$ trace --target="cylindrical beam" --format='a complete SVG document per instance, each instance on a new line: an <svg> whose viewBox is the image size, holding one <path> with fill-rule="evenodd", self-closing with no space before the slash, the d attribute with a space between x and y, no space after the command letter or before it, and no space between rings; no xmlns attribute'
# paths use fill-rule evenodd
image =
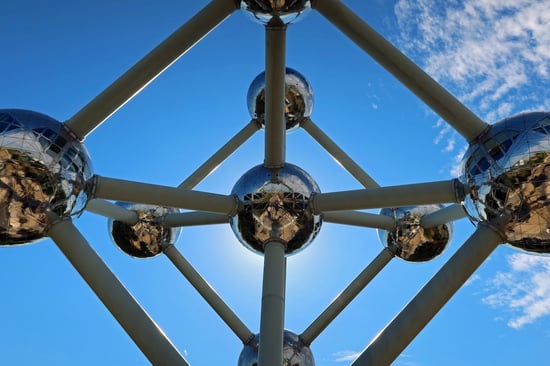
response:
<svg viewBox="0 0 550 366"><path fill-rule="evenodd" d="M379 185L348 155L332 140L309 118L305 118L300 122L300 126L313 138L345 169L359 182L366 188L370 188L379 187Z"/></svg>
<svg viewBox="0 0 550 366"><path fill-rule="evenodd" d="M400 81L444 119L464 137L470 142L477 137L489 126L439 84L383 37L379 34L339 0L316 0L313 5L321 14L331 22L367 53Z"/></svg>
<svg viewBox="0 0 550 366"><path fill-rule="evenodd" d="M188 50L205 36L235 10L238 8L238 0L213 0L205 7L120 77L112 84L67 121L66 124L77 137L82 140L104 121L138 93Z"/></svg>
<svg viewBox="0 0 550 366"><path fill-rule="evenodd" d="M257 131L261 128L261 124L256 120L252 120L240 131L223 146L184 181L179 186L179 188L188 189L192 189L210 174L224 161Z"/></svg>
<svg viewBox="0 0 550 366"><path fill-rule="evenodd" d="M451 204L437 211L428 214L422 217L420 223L422 227L428 228L433 227L444 224L461 219L467 216L467 214L463 206L459 204Z"/></svg>
<svg viewBox="0 0 550 366"><path fill-rule="evenodd" d="M300 336L302 340L306 345L310 345L317 337L346 307L389 262L394 257L394 253L388 248L384 248L380 254L351 282L311 324Z"/></svg>
<svg viewBox="0 0 550 366"><path fill-rule="evenodd" d="M196 226L201 225L222 224L226 224L230 221L230 216L226 214L222 214L207 212L187 212L171 214L168 214L158 219L159 223L167 227L177 227Z"/></svg>
<svg viewBox="0 0 550 366"><path fill-rule="evenodd" d="M174 245L167 245L162 251L204 299L238 337L245 344L255 336L238 317L209 284L186 259L177 249Z"/></svg>
<svg viewBox="0 0 550 366"><path fill-rule="evenodd" d="M189 365L165 334L132 296L91 247L70 220L61 220L53 214L49 214L49 218L52 225L48 232L48 234L70 262L88 284L102 302L152 364L170 366L178 365L185 366Z"/></svg>
<svg viewBox="0 0 550 366"><path fill-rule="evenodd" d="M310 203L315 213L322 213L328 211L353 210L389 207L395 207L426 204L457 202L457 197L456 188L458 183L457 179L448 181L432 182L358 190L327 193L319 193L312 196Z"/></svg>
<svg viewBox="0 0 550 366"><path fill-rule="evenodd" d="M93 195L94 198L99 198L122 201L182 208L192 210L212 212L234 215L237 212L239 203L237 198L230 195L224 195L177 188L109 178L99 176L95 176L95 189Z"/></svg>
<svg viewBox="0 0 550 366"><path fill-rule="evenodd" d="M137 212L130 210L116 204L100 199L92 199L88 201L86 206L86 210L90 212L110 218L122 222L126 223L130 225L137 223L138 219Z"/></svg>
<svg viewBox="0 0 550 366"><path fill-rule="evenodd" d="M265 244L264 249L264 263L261 314L260 327L259 362L259 366L281 366L283 363L283 346L284 324L285 300L286 268L285 248L283 244L277 241L270 241Z"/></svg>
<svg viewBox="0 0 550 366"><path fill-rule="evenodd" d="M266 57L265 61L266 65L265 76L266 81L265 86L265 154L264 165L269 168L279 168L283 166L285 161L286 149L285 96L286 32L286 26L280 26L276 27L266 26Z"/></svg>
<svg viewBox="0 0 550 366"><path fill-rule="evenodd" d="M386 327L376 337L353 363L351 366L384 365L390 365L444 305L466 281L492 252L503 241L499 233L487 224L481 223L473 234L463 245Z"/></svg>
<svg viewBox="0 0 550 366"><path fill-rule="evenodd" d="M328 222L349 225L373 228L388 230L392 230L395 226L395 220L391 217L387 216L356 211L335 211L331 212L325 212L322 216L324 222Z"/></svg>

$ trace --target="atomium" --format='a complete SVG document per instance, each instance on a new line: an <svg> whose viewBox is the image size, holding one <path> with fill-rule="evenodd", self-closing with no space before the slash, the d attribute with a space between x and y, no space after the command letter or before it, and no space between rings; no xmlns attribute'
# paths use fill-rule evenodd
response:
<svg viewBox="0 0 550 366"><path fill-rule="evenodd" d="M44 237L47 229L46 213L50 211L62 218L80 214L87 202L91 188L89 181L92 176L92 167L90 158L86 149L63 124L45 115L31 111L10 109L12 110L0 110L0 245L8 245L28 243Z"/></svg>
<svg viewBox="0 0 550 366"><path fill-rule="evenodd" d="M470 217L476 222L489 222L505 215L507 222L503 228L499 228L509 244L525 251L539 253L550 253L550 112L532 112L512 116L493 125L474 141L470 145L463 158L461 181L466 185L469 191L465 201L465 207Z"/></svg>
<svg viewBox="0 0 550 366"><path fill-rule="evenodd" d="M309 201L311 194L321 192L315 181L302 169L287 162L283 168L272 169L259 165L246 172L237 182L232 191L243 203L243 209L236 215L231 218L231 228L241 243L253 251L263 253L265 243L271 240L276 240L285 243L287 254L295 253L309 245L319 232L321 225L321 216L313 214Z"/></svg>
<svg viewBox="0 0 550 366"><path fill-rule="evenodd" d="M140 258L148 258L156 256L162 253L163 246L176 243L182 228L173 228L164 226L160 219L167 214L174 213L178 213L179 209L158 206L121 202L116 202L116 204L129 210L137 212L137 222L133 223L127 223L111 219L109 219L108 224L109 233L114 243L125 253L133 257Z"/></svg>
<svg viewBox="0 0 550 366"><path fill-rule="evenodd" d="M285 70L285 122L287 133L300 127L300 122L302 118L311 116L313 108L313 91L310 84L304 76L296 70L287 67ZM247 104L250 116L255 119L259 120L265 129L265 72L262 72L254 79L249 88L247 95Z"/></svg>
<svg viewBox="0 0 550 366"><path fill-rule="evenodd" d="M241 8L253 17L253 19L264 25L271 25L276 26L289 24L296 21L299 18L311 8L311 0L241 0Z"/></svg>
<svg viewBox="0 0 550 366"><path fill-rule="evenodd" d="M433 205L428 205L393 208L383 208L379 214L394 218L396 225L392 230L388 231L379 229L378 234L382 244L388 247L395 246L395 255L399 258L413 262L419 262L428 261L437 257L446 249L451 240L452 234L452 223L443 224L428 228L421 226L421 220L425 215L442 209L443 205L435 204Z"/></svg>
<svg viewBox="0 0 550 366"><path fill-rule="evenodd" d="M309 347L302 342L299 336L292 332L285 329L283 337L283 366L315 366L314 358ZM254 339L246 344L245 345L239 357L238 366L258 366L258 354L260 343L260 338L257 334Z"/></svg>

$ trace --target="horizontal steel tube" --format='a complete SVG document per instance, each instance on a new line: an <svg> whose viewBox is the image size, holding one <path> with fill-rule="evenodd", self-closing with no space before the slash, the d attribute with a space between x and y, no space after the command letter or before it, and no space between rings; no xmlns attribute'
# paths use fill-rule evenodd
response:
<svg viewBox="0 0 550 366"><path fill-rule="evenodd" d="M100 199L91 199L86 206L86 211L87 211L107 217L132 225L138 222L138 218L137 212L130 210L116 204Z"/></svg>
<svg viewBox="0 0 550 366"><path fill-rule="evenodd" d="M236 197L229 195L224 195L163 186L95 176L95 190L93 194L93 198L99 198L122 201L156 205L182 208L192 210L222 213L230 215L234 215L237 211L239 203Z"/></svg>
<svg viewBox="0 0 550 366"><path fill-rule="evenodd" d="M334 211L323 213L322 217L324 222L336 223L340 224L357 226L366 227L389 230L393 229L395 226L395 221L392 217L381 215L355 211Z"/></svg>
<svg viewBox="0 0 550 366"><path fill-rule="evenodd" d="M377 208L440 203L448 203L457 201L456 192L456 185L459 183L455 180L444 181L385 187L348 191L325 193L319 193L312 196L310 202L314 212L319 213L330 211L352 210Z"/></svg>
<svg viewBox="0 0 550 366"><path fill-rule="evenodd" d="M168 214L158 220L163 226L170 227L177 227L196 226L201 225L222 224L226 224L230 222L230 217L226 214L222 214L206 212L182 212L184 213Z"/></svg>

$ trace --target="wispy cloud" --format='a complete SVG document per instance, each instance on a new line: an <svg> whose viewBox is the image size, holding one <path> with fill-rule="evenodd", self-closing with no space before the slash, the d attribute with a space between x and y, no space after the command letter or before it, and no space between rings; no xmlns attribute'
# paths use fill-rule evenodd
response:
<svg viewBox="0 0 550 366"><path fill-rule="evenodd" d="M550 0L453 0L442 2L427 0L399 0L395 8L400 34L399 45L433 77L440 82L483 119L489 122L494 122L524 110L547 109L550 104L550 94L543 92L550 87L550 13ZM457 134L441 126L441 133L435 138L436 143L444 142L443 150L449 153L461 148L464 143L457 143Z"/></svg>
<svg viewBox="0 0 550 366"><path fill-rule="evenodd" d="M339 351L334 353L333 355L335 359L334 360L335 362L339 362L354 361L360 354L360 352L349 350L342 350L344 351Z"/></svg>
<svg viewBox="0 0 550 366"><path fill-rule="evenodd" d="M495 308L504 309L509 316L507 323L512 328L519 329L525 325L530 324L543 317L550 315L550 258L524 254L515 254L508 257L509 271L499 272L488 282L490 294L482 299L483 302Z"/></svg>

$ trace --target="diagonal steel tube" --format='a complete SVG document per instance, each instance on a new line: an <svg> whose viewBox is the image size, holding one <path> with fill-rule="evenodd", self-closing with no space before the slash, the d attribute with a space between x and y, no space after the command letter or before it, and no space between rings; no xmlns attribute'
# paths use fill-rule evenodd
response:
<svg viewBox="0 0 550 366"><path fill-rule="evenodd" d="M366 188L372 188L380 186L348 155L332 140L309 118L305 118L300 122L300 126L321 145L324 149L356 179Z"/></svg>
<svg viewBox="0 0 550 366"><path fill-rule="evenodd" d="M485 260L503 240L498 232L487 224L482 223L467 241L463 245L386 327L382 330L361 354L350 366L390 365L425 326Z"/></svg>
<svg viewBox="0 0 550 366"><path fill-rule="evenodd" d="M72 132L82 141L90 133L144 88L195 44L205 36L234 11L238 8L239 1L233 0L214 0L178 29L113 83L73 116L65 122Z"/></svg>
<svg viewBox="0 0 550 366"><path fill-rule="evenodd" d="M286 47L286 26L266 26L266 64L265 77L266 81L265 88L265 154L264 165L268 168L279 168L283 166L285 161L286 147L285 98L285 77Z"/></svg>
<svg viewBox="0 0 550 366"><path fill-rule="evenodd" d="M190 366L187 362L159 327L132 296L91 247L70 220L61 220L54 214L50 213L49 218L52 225L48 232L50 237L103 303L152 364L156 366Z"/></svg>
<svg viewBox="0 0 550 366"><path fill-rule="evenodd" d="M372 28L339 0L316 0L313 5L318 11L381 65L429 106L446 121L469 142L475 139L489 126L402 53Z"/></svg>
<svg viewBox="0 0 550 366"><path fill-rule="evenodd" d="M260 329L259 360L259 366L279 366L283 365L283 344L284 324L285 302L286 268L285 247L283 243L276 241L268 241L264 246L264 264Z"/></svg>
<svg viewBox="0 0 550 366"><path fill-rule="evenodd" d="M99 199L92 199L87 203L86 208L87 211L117 220L131 225L135 224L138 220L138 216L136 212L125 208L118 205L105 200Z"/></svg>
<svg viewBox="0 0 550 366"><path fill-rule="evenodd" d="M204 299L245 345L249 341L254 338L254 335L229 307L210 285L185 258L177 249L174 245L167 245L162 251Z"/></svg>
<svg viewBox="0 0 550 366"><path fill-rule="evenodd" d="M351 302L390 261L395 256L390 248L384 248L378 256L353 280L309 326L300 336L301 340L307 345L310 345L319 335Z"/></svg>
<svg viewBox="0 0 550 366"><path fill-rule="evenodd" d="M261 128L261 124L255 119L248 123L245 127L234 136L184 181L177 187L187 189L192 189L210 174L238 148L256 132Z"/></svg>
<svg viewBox="0 0 550 366"><path fill-rule="evenodd" d="M453 180L384 187L358 190L314 194L310 199L310 203L315 213L322 213L328 211L334 211L367 209L387 207L399 207L401 206L458 202L457 191L458 180Z"/></svg>
<svg viewBox="0 0 550 366"><path fill-rule="evenodd" d="M323 213L322 217L324 222L328 222L349 225L390 230L394 228L396 223L393 218L388 216L356 211L333 211Z"/></svg>
<svg viewBox="0 0 550 366"><path fill-rule="evenodd" d="M465 209L459 204L453 204L443 208L439 210L428 214L422 217L420 224L426 228L434 227L438 225L444 224L461 219L467 216Z"/></svg>
<svg viewBox="0 0 550 366"><path fill-rule="evenodd" d="M217 194L183 189L117 179L98 176L95 176L95 186L93 194L93 198L99 198L122 201L182 208L186 209L219 213L233 215L237 212L239 204L238 200L235 196Z"/></svg>

